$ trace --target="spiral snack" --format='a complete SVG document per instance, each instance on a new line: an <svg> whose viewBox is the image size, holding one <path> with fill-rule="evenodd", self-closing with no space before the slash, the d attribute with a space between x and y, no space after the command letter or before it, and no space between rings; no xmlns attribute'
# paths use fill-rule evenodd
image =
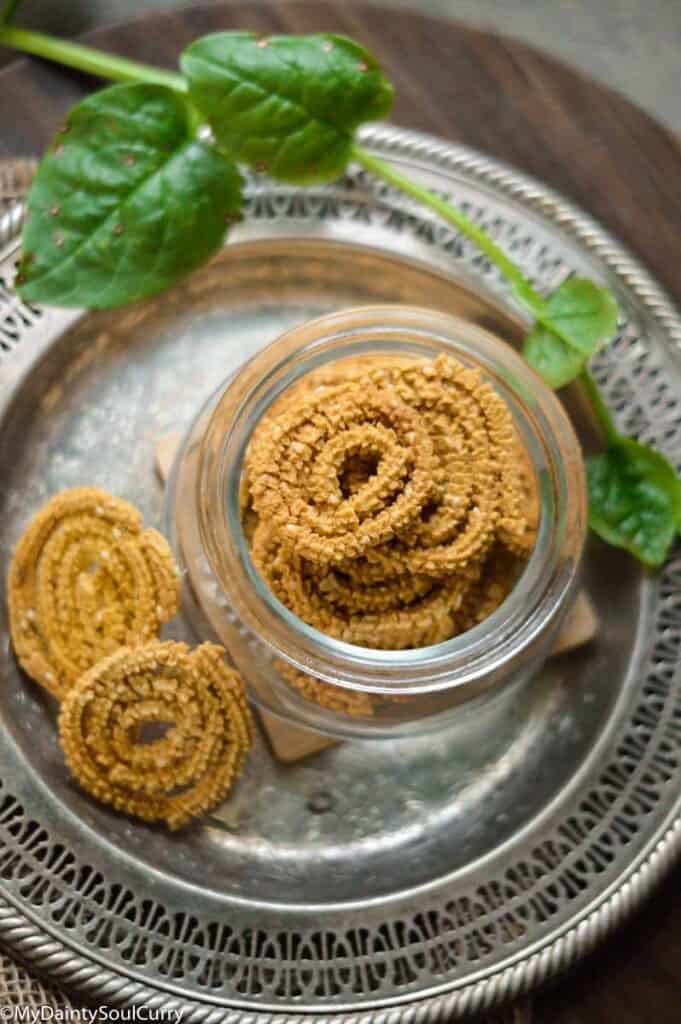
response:
<svg viewBox="0 0 681 1024"><path fill-rule="evenodd" d="M374 713L374 703L376 699L372 694L349 690L319 680L295 669L290 664L279 661L278 665L280 673L293 688L306 698L330 710L356 717L371 717Z"/></svg>
<svg viewBox="0 0 681 1024"><path fill-rule="evenodd" d="M499 541L511 552L519 558L527 558L536 542L540 516L540 495L536 477L527 452L521 445L517 444L513 461L514 469L518 476L518 487L521 498L523 512L522 516L504 518L500 523L497 533Z"/></svg>
<svg viewBox="0 0 681 1024"><path fill-rule="evenodd" d="M265 524L260 524L253 539L252 556L256 567L280 601L306 622L322 632L351 644L389 650L406 649L438 643L454 633L455 615L471 582L469 577L453 577L440 581L433 581L423 592L418 582L403 576L404 589L388 584L356 589L359 608L343 607L333 603L339 592L325 586L332 574L319 575L307 563L279 541L277 535Z"/></svg>
<svg viewBox="0 0 681 1024"><path fill-rule="evenodd" d="M516 581L521 562L509 549L499 542L490 552L480 577L468 590L462 602L459 621L461 632L470 629L484 621L498 608L510 593Z"/></svg>
<svg viewBox="0 0 681 1024"><path fill-rule="evenodd" d="M63 701L59 718L59 739L70 771L89 794L118 810L147 821L164 820L175 830L222 800L242 770L244 758L252 742L253 726L240 677L225 663L221 646L206 643L191 651L185 643L157 642L135 649L123 648L96 664L71 687ZM165 735L145 742L144 728L166 729Z"/></svg>
<svg viewBox="0 0 681 1024"><path fill-rule="evenodd" d="M535 540L539 500L532 465L518 437L508 405L478 371L442 354L434 359L376 357L346 360L314 370L279 397L259 423L246 456L244 492L249 498L248 540L254 564L276 597L291 611L317 630L353 645L398 651L436 644L470 629L493 612L509 594ZM352 693L287 668L281 676L308 699L347 714L371 715L376 698Z"/></svg>
<svg viewBox="0 0 681 1024"><path fill-rule="evenodd" d="M398 554L404 570L438 576L458 571L483 558L501 525L511 533L524 528L521 506L521 489L516 456L519 446L510 412L504 401L479 373L443 355L432 361L422 361L403 368L379 367L368 374L372 383L394 394L418 413L432 440L436 461L433 497L422 510L422 514L399 539L406 549ZM367 558L375 564L392 566L397 553L379 548L367 552Z"/></svg>
<svg viewBox="0 0 681 1024"><path fill-rule="evenodd" d="M406 529L419 513L431 493L434 465L431 438L417 414L402 402L372 386L358 390L343 386L317 389L310 395L302 395L299 403L285 410L256 440L248 462L253 505L260 519L279 529L296 554L318 564L331 564L357 557ZM341 484L346 462L358 459L374 463L375 471L351 493Z"/></svg>
<svg viewBox="0 0 681 1024"><path fill-rule="evenodd" d="M142 515L130 504L96 488L83 487L66 490L54 496L35 516L22 536L14 552L8 575L8 599L11 636L16 655L23 669L57 698L62 699L80 676L102 658L122 647L133 647L157 639L161 626L178 610L179 578L166 540L153 529L142 530Z"/></svg>

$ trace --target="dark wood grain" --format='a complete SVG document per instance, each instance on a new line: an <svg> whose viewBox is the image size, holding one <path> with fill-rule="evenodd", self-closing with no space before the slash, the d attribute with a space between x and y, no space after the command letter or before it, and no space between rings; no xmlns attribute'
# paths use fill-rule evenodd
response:
<svg viewBox="0 0 681 1024"><path fill-rule="evenodd" d="M640 256L678 301L681 297L681 150L677 139L625 99L526 46L466 27L407 12L388 12L339 1L326 4L307 2L198 5L183 13L150 15L135 22L89 34L89 40L101 48L172 67L181 49L196 35L223 28L250 28L264 32L332 30L346 32L363 41L382 60L398 91L393 120L400 125L435 133L492 154L541 179L589 211ZM536 999L534 1020L549 1024L677 1024L681 1019L681 872L677 871L641 913L573 974ZM21 61L0 72L0 154L9 155L39 154L70 104L93 87L93 80L37 61Z"/></svg>

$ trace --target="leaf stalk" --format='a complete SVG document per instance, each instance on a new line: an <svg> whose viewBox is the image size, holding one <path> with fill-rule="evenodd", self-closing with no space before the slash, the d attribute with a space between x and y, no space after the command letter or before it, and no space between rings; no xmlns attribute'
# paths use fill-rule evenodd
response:
<svg viewBox="0 0 681 1024"><path fill-rule="evenodd" d="M578 379L581 384L604 434L608 445L616 442L620 437L611 414L590 371L585 368L580 374Z"/></svg>
<svg viewBox="0 0 681 1024"><path fill-rule="evenodd" d="M0 44L40 57L57 62L81 71L118 82L143 82L163 85L181 93L187 93L187 84L181 75L125 58L109 54L91 47L56 38L46 34L5 24L0 26Z"/></svg>
<svg viewBox="0 0 681 1024"><path fill-rule="evenodd" d="M369 152L361 146L355 145L352 151L353 158L368 170L435 212L445 221L456 228L476 245L505 276L513 286L517 297L535 316L544 304L544 299L534 288L518 267L490 237L487 233L462 211L431 191L403 175L390 164Z"/></svg>

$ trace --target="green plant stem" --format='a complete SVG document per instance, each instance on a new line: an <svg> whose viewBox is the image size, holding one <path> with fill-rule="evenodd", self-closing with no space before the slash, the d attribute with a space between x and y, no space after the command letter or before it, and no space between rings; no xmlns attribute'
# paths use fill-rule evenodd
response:
<svg viewBox="0 0 681 1024"><path fill-rule="evenodd" d="M0 27L0 44L17 49L30 54L52 60L88 73L119 82L140 82L160 84L180 92L187 93L187 84L181 75L155 68L149 65L105 53L96 49L53 37L37 32L5 25Z"/></svg>
<svg viewBox="0 0 681 1024"><path fill-rule="evenodd" d="M542 296L535 291L519 269L489 237L483 230L458 209L428 190L405 177L384 161L358 146L353 146L353 157L370 171L433 210L473 241L504 274L514 287L516 293L541 323L544 303ZM614 422L595 382L587 368L580 373L579 379L609 444L619 437ZM549 329L556 329L549 322Z"/></svg>
<svg viewBox="0 0 681 1024"><path fill-rule="evenodd" d="M614 442L620 437L612 417L592 376L588 369L584 369L579 376L579 380L589 400L598 421L604 433L608 445Z"/></svg>
<svg viewBox="0 0 681 1024"><path fill-rule="evenodd" d="M354 159L370 171L434 211L477 245L480 250L492 261L513 285L516 295L535 315L544 307L544 299L533 287L514 262L508 258L501 248L474 222L461 211L433 192L404 176L385 161L375 156L362 147L355 145L352 152Z"/></svg>

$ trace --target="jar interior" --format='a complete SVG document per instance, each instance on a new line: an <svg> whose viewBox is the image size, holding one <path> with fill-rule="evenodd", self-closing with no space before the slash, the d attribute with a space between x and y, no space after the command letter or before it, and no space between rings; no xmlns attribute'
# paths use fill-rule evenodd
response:
<svg viewBox="0 0 681 1024"><path fill-rule="evenodd" d="M272 396L241 451L226 493L226 511L246 573L265 601L272 596L278 615L293 617L297 630L307 625L329 635L323 624L316 626L312 606L297 614L296 604L322 605L329 601L329 619L341 631L343 614L360 619L358 629L348 628L350 646L400 650L439 645L475 627L501 606L524 572L542 528L542 519L552 512L552 491L544 485L545 501L539 502L540 479L546 476L545 456L510 389L502 399L513 417L514 444L522 470L523 504L535 506L535 514L527 517L527 536L514 538L512 548L486 541L468 554L458 578L454 567L434 568L428 576L410 565L410 554L419 561L450 556L453 538L460 544L466 524L465 516L443 502L444 497L463 506L462 463L475 460L475 452L465 452L466 436L454 436L461 424L434 416L435 401L429 394L425 414L430 417L430 435L439 427L437 441L457 478L440 480L439 491L424 500L411 532L413 545L429 543L430 547L405 547L398 533L382 550L384 565L378 565L373 551L352 560L334 559L320 566L303 558L284 561L279 570L296 575L296 587L319 587L313 601L301 602L286 598L288 588L269 584L262 560L252 557L263 534L277 541L272 560L280 561L278 547L287 541L287 524L273 534L271 524L262 521L252 501L251 482L254 436L265 433L266 441L260 440L264 473L271 487L271 453L289 412L326 409L340 388L350 399L351 411L356 411L357 395L376 382L381 390L396 380L433 372L433 352L417 353L408 345L399 354L389 345L383 350L341 355L306 370ZM315 462L326 461L323 483L333 512L369 491L373 515L391 513L403 495L404 479L379 502L376 497L385 455L393 455L389 441L375 425L376 409L372 418L359 429L340 430L310 453L310 477L314 477ZM487 599L490 611L468 616L468 623L452 621L450 635L433 642L411 642L409 617L429 619L433 592L453 579L471 606L473 589L482 592L482 579L468 580L481 574L488 592L505 591L495 600ZM387 643L374 636L374 629L400 610L395 630L388 630ZM478 512L484 498L469 486L468 499ZM442 478L444 458L435 452L432 471ZM310 435L309 420L303 419L301 436ZM313 494L305 493L309 507L318 503ZM324 457L336 440L340 441L330 459ZM293 447L309 450L308 443L293 442ZM461 364L477 370L474 360ZM368 608L366 629L361 612ZM383 612L383 617L372 610L375 603ZM351 508L352 522L356 525L355 507ZM461 457L456 454L455 445L464 450ZM291 476L284 459L284 476ZM485 482L496 487L496 477ZM354 639L353 632L369 640ZM465 391L460 400L471 400ZM432 392L430 377L424 381Z"/></svg>

